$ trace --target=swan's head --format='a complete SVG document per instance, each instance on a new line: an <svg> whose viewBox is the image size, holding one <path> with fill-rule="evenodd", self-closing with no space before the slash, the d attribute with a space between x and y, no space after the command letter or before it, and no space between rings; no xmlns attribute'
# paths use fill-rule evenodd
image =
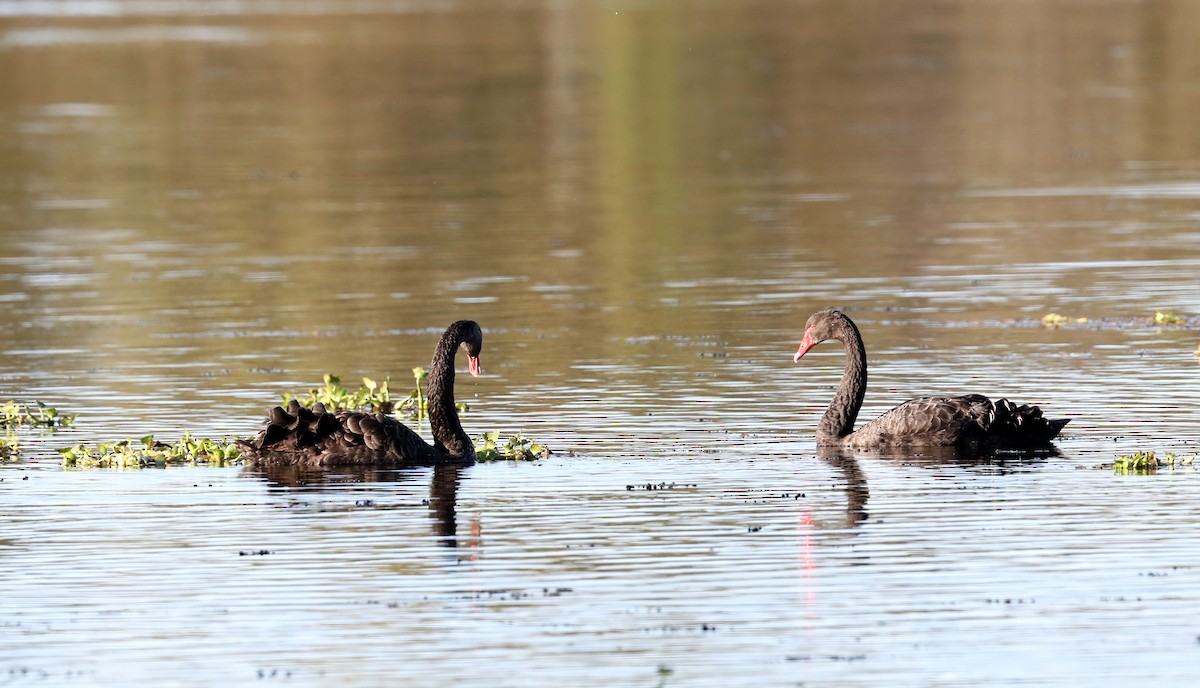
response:
<svg viewBox="0 0 1200 688"><path fill-rule="evenodd" d="M813 314L806 323L804 334L793 360L797 361L818 344L829 339L841 339L841 332L849 321L847 317L837 310L827 309Z"/></svg>
<svg viewBox="0 0 1200 688"><path fill-rule="evenodd" d="M480 327L475 321L461 321L461 345L468 357L468 369L472 376L477 376L483 373L479 359L482 348L483 335Z"/></svg>

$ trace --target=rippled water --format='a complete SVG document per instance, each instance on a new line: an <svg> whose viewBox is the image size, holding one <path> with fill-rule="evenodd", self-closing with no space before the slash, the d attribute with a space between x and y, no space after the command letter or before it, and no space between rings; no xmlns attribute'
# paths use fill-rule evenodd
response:
<svg viewBox="0 0 1200 688"><path fill-rule="evenodd" d="M1013 3L753 2L732 4L509 2L478 9L445 2L132 2L0 3L0 396L80 414L76 427L52 433L19 430L20 458L0 468L0 684L23 684L604 685L1193 685L1200 646L1200 549L1194 542L1200 475L1190 467L1130 477L1097 467L1134 450L1198 454L1200 220L1196 10L1190 3ZM136 471L62 471L56 448L146 435L250 435L280 392L314 386L324 373L384 377L402 390L447 323L466 316L485 325L484 377L459 381L468 432L522 431L556 450L545 462L325 475L201 468ZM872 366L864 419L918 394L979 392L1037 404L1072 421L1054 453L973 458L936 453L823 455L812 434L841 372L841 349L829 344L791 362L805 317L829 305L843 307L862 327ZM1039 321L1051 311L1088 321L1048 330ZM1184 325L1154 325L1155 310L1183 315Z"/></svg>

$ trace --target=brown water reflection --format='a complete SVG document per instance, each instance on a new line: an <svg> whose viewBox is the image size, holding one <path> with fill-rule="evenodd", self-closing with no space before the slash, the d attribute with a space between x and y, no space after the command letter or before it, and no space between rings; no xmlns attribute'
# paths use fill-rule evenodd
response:
<svg viewBox="0 0 1200 688"><path fill-rule="evenodd" d="M860 465L855 457L839 449L826 447L818 447L818 456L831 466L840 470L843 474L846 485L846 527L855 527L865 521L869 515L866 509L866 504L870 496L870 492L865 475Z"/></svg>
<svg viewBox="0 0 1200 688"><path fill-rule="evenodd" d="M953 447L898 448L883 450L866 450L850 451L839 447L817 446L816 454L822 461L840 472L846 496L846 527L856 527L867 521L870 516L866 507L870 494L867 476L859 459L870 462L882 460L896 463L900 465L934 469L956 467L972 470L985 469L992 475L1002 475L1012 472L1026 472L1062 455L1056 447L1013 450L977 449L964 449Z"/></svg>
<svg viewBox="0 0 1200 688"><path fill-rule="evenodd" d="M1179 198L1011 197L976 193L1013 187L1105 187L1192 181L1200 163L1188 70L1199 58L1190 30L1196 11L1190 3L1110 3L1102 11L1070 3L754 3L689 11L674 3L637 7L518 3L478 12L417 11L400 15L141 18L148 38L122 37L120 25L96 20L5 20L0 88L15 95L0 106L2 225L14 258L41 258L17 287L28 296L9 317L53 313L61 279L74 280L75 300L117 322L68 337L135 346L146 333L188 331L172 304L187 303L188 319L206 311L227 329L283 332L439 323L453 304L542 332L601 330L625 337L660 332L725 335L776 314L761 313L751 323L662 306L662 299L688 302L675 284L768 277L802 288L807 275L864 280L922 275L931 267L1178 259L1180 246L1167 240L1195 209L1196 189ZM1046 290L1005 289L1003 308L985 306L987 317L1054 306ZM1073 270L1046 279L1050 292L1086 292L1096 277ZM220 343L226 355L253 356L262 343L235 338ZM1137 225L1136 246L1116 240L1112 227ZM123 315L137 305L167 317L146 322ZM561 348L542 346L538 361L568 362ZM920 308L930 300L909 296L900 305ZM824 298L800 289L799 301ZM308 365L328 364L309 352Z"/></svg>
<svg viewBox="0 0 1200 688"><path fill-rule="evenodd" d="M243 683L289 670L297 682L393 682L398 664L412 683L504 684L604 685L872 684L1192 684L1200 560L1183 524L1197 520L1194 470L1121 478L1093 467L1129 450L1200 452L1195 420L1200 198L1200 45L1194 40L1200 7L1190 2L584 2L144 2L0 3L0 398L41 399L79 416L78 428L53 435L20 430L22 461L0 467L0 573L10 590L0 601L7 676L96 683ZM326 373L390 378L400 391L443 327L469 317L486 327L489 374L462 386L467 431L524 431L558 452L546 462L387 474L241 474L238 468L128 473L59 471L57 447L151 434L251 435L279 393L310 388ZM872 352L866 418L914 396L974 392L1020 399L1072 420L1055 456L966 458L819 454L811 437L841 368L791 364L804 317L825 305L851 311ZM1049 330L1038 322L1050 310L1091 323ZM1151 324L1155 309L1191 317L1183 327Z"/></svg>
<svg viewBox="0 0 1200 688"><path fill-rule="evenodd" d="M318 469L300 466L273 466L260 470L246 471L247 476L264 478L269 486L302 495L307 492L319 493L330 488L377 483L394 483L409 480L429 480L429 497L422 502L428 507L431 524L431 534L442 544L449 547L457 547L457 491L462 478L462 468L458 466L437 466L428 471L395 470L377 470L364 467L348 467L341 469ZM479 524L477 517L472 524L472 538L478 537ZM368 499L362 506L374 506Z"/></svg>

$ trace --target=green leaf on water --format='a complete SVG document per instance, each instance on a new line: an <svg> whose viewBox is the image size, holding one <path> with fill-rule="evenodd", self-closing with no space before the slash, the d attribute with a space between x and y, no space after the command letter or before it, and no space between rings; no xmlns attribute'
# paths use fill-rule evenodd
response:
<svg viewBox="0 0 1200 688"><path fill-rule="evenodd" d="M514 434L506 441L502 441L499 432L485 432L475 441L476 459L480 462L484 462L504 460L509 461L532 461L546 458L551 453L547 447L524 437L519 433Z"/></svg>

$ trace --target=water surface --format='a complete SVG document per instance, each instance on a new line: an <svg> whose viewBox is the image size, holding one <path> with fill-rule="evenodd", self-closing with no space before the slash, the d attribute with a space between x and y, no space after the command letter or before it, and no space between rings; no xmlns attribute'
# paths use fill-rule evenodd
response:
<svg viewBox="0 0 1200 688"><path fill-rule="evenodd" d="M1005 2L493 3L486 9L446 2L129 2L0 3L0 398L44 401L79 417L76 427L51 434L20 430L21 460L0 467L0 681L15 684L211 683L571 685L1191 685L1196 679L1200 552L1192 537L1200 479L1192 468L1126 477L1095 467L1129 451L1199 453L1197 333L1200 212L1196 8L1184 2ZM485 326L484 377L459 381L468 431L526 432L556 451L542 463L328 475L262 474L236 467L139 471L62 471L56 448L147 435L249 436L280 393L314 387L324 375L387 377L403 390L447 323L462 317ZM812 434L841 371L841 349L829 344L791 363L805 318L826 305L844 308L862 327L872 365L864 419L914 395L975 392L1010 397L1072 420L1055 453L974 458L920 454L819 455ZM1089 320L1053 330L1039 324L1049 311ZM1192 318L1182 326L1154 326L1155 310Z"/></svg>

